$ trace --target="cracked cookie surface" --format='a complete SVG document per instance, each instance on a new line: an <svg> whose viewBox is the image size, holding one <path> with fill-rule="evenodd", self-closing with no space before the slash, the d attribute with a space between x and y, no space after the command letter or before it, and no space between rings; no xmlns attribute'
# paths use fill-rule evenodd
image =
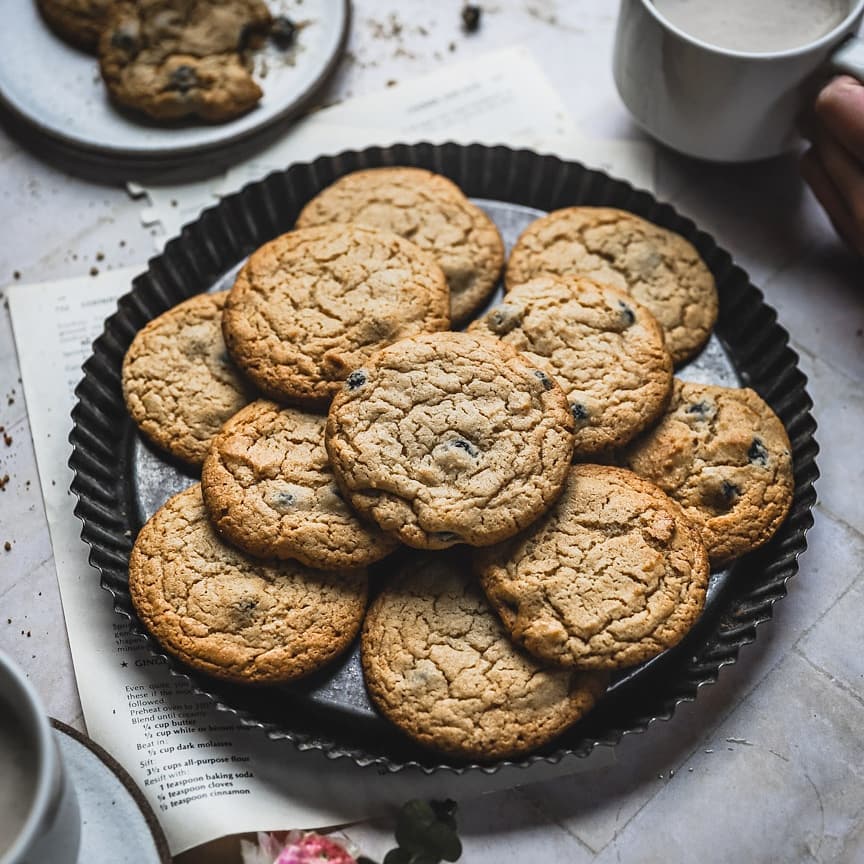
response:
<svg viewBox="0 0 864 864"><path fill-rule="evenodd" d="M262 562L251 559L221 541L209 523L198 483L173 497L143 526L135 542L129 561L129 589L138 615L164 648L185 663L208 674L239 683L271 684L297 679L320 668L348 648L360 628L366 606L367 580L365 570L316 571L294 562Z"/></svg>
<svg viewBox="0 0 864 864"><path fill-rule="evenodd" d="M561 386L508 345L481 335L448 332L417 337L384 349L351 374L332 403L328 417L325 442L333 470L353 506L403 542L417 548L440 549L459 543L488 546L521 531L553 503L565 480L573 446L573 418Z"/></svg>
<svg viewBox="0 0 864 864"><path fill-rule="evenodd" d="M386 556L399 545L374 525L361 522L343 499L332 472L324 445L325 417L260 399L231 417L214 440L202 469L202 493L210 516L219 534L248 553L262 558L293 558L310 567L325 569L366 566Z"/></svg>
<svg viewBox="0 0 864 864"><path fill-rule="evenodd" d="M681 508L656 486L628 471L611 466L573 465L563 494L550 513L513 541L475 553L475 563L484 591L514 639L537 657L551 663L589 669L615 669L639 663L678 643L695 621L704 606L709 570L707 555L697 530L686 518Z"/></svg>
<svg viewBox="0 0 864 864"><path fill-rule="evenodd" d="M650 479L677 501L701 532L713 566L719 566L768 542L787 516L795 490L789 439L782 422L754 390L696 384L676 380L670 404L660 423L620 454L619 461L640 475Z"/></svg>
<svg viewBox="0 0 864 864"><path fill-rule="evenodd" d="M266 34L272 20L264 0L137 0L133 2L114 3L99 42L100 71L113 99L123 106L141 111L158 120L169 120L193 116L216 122L225 121L246 112L260 100L263 92L253 79L244 52L252 42Z"/></svg>
<svg viewBox="0 0 864 864"><path fill-rule="evenodd" d="M485 304L495 287L504 263L504 246L495 224L481 209L467 199L459 187L447 178L424 169L408 167L385 167L354 172L341 178L321 192L305 206L297 220L297 228L337 222L352 222L395 232L433 255L443 270L449 286L451 317L455 327L465 323Z"/></svg>
<svg viewBox="0 0 864 864"><path fill-rule="evenodd" d="M125 356L122 369L123 394L129 412L143 434L152 442L187 463L200 467L212 439L224 422L253 398L253 391L228 357L221 331L221 313L228 292L195 296L170 309L149 323L136 335Z"/></svg>
<svg viewBox="0 0 864 864"><path fill-rule="evenodd" d="M61 38L74 45L91 53L95 53L101 33L106 25L112 5L112 0L37 0L37 5L47 23Z"/></svg>
<svg viewBox="0 0 864 864"><path fill-rule="evenodd" d="M672 388L672 361L664 343L663 333L652 315L628 296L584 278L541 276L510 289L503 301L471 325L468 330L497 337L521 352L555 378L567 394L576 427L575 459L584 458L627 443L663 412Z"/></svg>
<svg viewBox="0 0 864 864"><path fill-rule="evenodd" d="M584 276L628 293L651 312L664 330L667 346L676 365L697 354L708 339L718 316L718 298L714 278L694 247L681 236L623 210L594 207L573 207L555 211L535 221L525 229L513 249L507 266L506 283L509 289L538 275Z"/></svg>
<svg viewBox="0 0 864 864"><path fill-rule="evenodd" d="M489 760L524 754L552 740L586 713L606 689L607 677L603 674L544 668L512 643L459 555L447 554L411 557L387 584L368 612L361 639L364 677L373 702L385 716L418 742L439 751L468 758Z"/></svg>
<svg viewBox="0 0 864 864"><path fill-rule="evenodd" d="M231 289L223 317L223 330L228 348L237 363L266 394L274 398L325 401L338 391L349 372L361 366L376 350L404 338L449 327L449 294L443 272L430 255L394 233L353 225L327 225L293 231L265 244L250 256Z"/></svg>

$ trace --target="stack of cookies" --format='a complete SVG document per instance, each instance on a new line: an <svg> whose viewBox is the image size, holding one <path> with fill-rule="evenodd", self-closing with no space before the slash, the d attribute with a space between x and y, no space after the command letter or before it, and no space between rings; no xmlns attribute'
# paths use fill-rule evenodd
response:
<svg viewBox="0 0 864 864"><path fill-rule="evenodd" d="M752 390L683 383L672 370L701 351L718 314L715 281L693 247L682 238L624 211L580 206L557 211L529 225L509 256L503 301L485 311L504 265L504 246L492 221L447 179L417 168L383 168L346 175L307 204L293 230L253 252L228 292L192 297L141 329L125 356L122 386L130 413L149 441L201 472L201 481L168 501L139 532L130 561L130 591L139 616L165 649L198 670L234 682L280 684L319 670L361 636L362 668L373 705L413 739L441 753L481 760L517 756L545 744L585 714L603 694L612 671L638 664L679 643L704 606L709 571L767 542L787 515L793 488L789 441L781 422ZM368 611L368 568L376 564L382 579Z"/></svg>
<svg viewBox="0 0 864 864"><path fill-rule="evenodd" d="M36 0L43 18L60 37L81 49L98 55L102 78L114 103L157 121L171 121L192 116L207 121L222 122L243 114L257 104L264 94L252 76L251 50L260 46L270 32L278 38L279 28L294 27L286 18L272 19L265 0Z"/></svg>

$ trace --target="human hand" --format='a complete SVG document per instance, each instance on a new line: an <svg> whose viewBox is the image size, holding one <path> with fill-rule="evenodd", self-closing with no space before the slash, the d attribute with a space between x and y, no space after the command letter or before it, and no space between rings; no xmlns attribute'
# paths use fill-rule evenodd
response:
<svg viewBox="0 0 864 864"><path fill-rule="evenodd" d="M864 85L852 77L843 75L834 79L823 88L814 103L810 125L806 132L813 145L801 159L801 173L826 211L838 233L859 254L864 255Z"/></svg>

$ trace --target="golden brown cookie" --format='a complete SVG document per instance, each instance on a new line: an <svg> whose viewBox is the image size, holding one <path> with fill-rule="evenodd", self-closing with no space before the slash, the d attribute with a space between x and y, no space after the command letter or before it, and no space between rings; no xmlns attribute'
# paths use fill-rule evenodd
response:
<svg viewBox="0 0 864 864"><path fill-rule="evenodd" d="M385 348L352 373L333 402L328 417L325 442L333 470L353 506L403 542L418 548L440 549L459 543L485 545L498 542L525 528L552 504L563 486L573 449L573 419L564 393L557 383L509 346L497 340L473 334L448 332L417 337Z"/></svg>
<svg viewBox="0 0 864 864"><path fill-rule="evenodd" d="M259 37L266 33L271 20L266 4L261 0L123 0L114 4L99 42L99 56L102 76L113 99L119 104L145 113L159 121L193 116L210 121L225 121L246 112L260 100L262 91L252 78L245 50Z"/></svg>
<svg viewBox="0 0 864 864"><path fill-rule="evenodd" d="M223 317L223 330L228 348L237 363L265 393L274 398L325 402L337 392L350 371L361 366L376 350L404 338L426 332L446 329L449 325L449 299L444 274L429 254L393 233L352 225L328 225L294 231L270 241L251 255L232 287Z"/></svg>
<svg viewBox="0 0 864 864"><path fill-rule="evenodd" d="M45 20L54 31L67 42L91 53L95 53L101 33L105 26L112 6L112 0L37 0L37 5Z"/></svg>
<svg viewBox="0 0 864 864"><path fill-rule="evenodd" d="M135 542L129 561L129 590L139 617L165 650L199 671L238 683L271 684L295 680L319 669L348 648L361 626L367 595L366 570L321 571L308 569L295 562L262 562L251 559L221 541L209 523L198 483L173 497L143 526Z"/></svg>
<svg viewBox="0 0 864 864"><path fill-rule="evenodd" d="M518 756L546 744L585 714L606 689L606 675L545 668L513 645L459 556L449 553L409 558L371 606L362 633L362 664L367 688L375 705L386 717L421 744L454 756L484 760Z"/></svg>
<svg viewBox="0 0 864 864"><path fill-rule="evenodd" d="M682 506L686 514L701 532L713 566L719 566L768 542L787 516L795 490L789 440L782 422L753 390L696 384L676 380L670 406L658 425L637 440L620 455L620 462L658 485Z"/></svg>
<svg viewBox="0 0 864 864"><path fill-rule="evenodd" d="M150 441L187 463L200 467L212 439L224 422L253 398L253 390L234 366L227 354L221 331L221 313L228 292L201 294L179 304L150 322L136 335L125 356L122 371L123 394L128 410L141 431Z"/></svg>
<svg viewBox="0 0 864 864"><path fill-rule="evenodd" d="M575 459L583 459L628 442L662 414L672 389L672 364L660 327L649 312L626 295L585 278L540 276L511 289L503 301L469 326L469 331L498 337L521 352L554 377L566 392L575 421L576 434Z"/></svg>
<svg viewBox="0 0 864 864"><path fill-rule="evenodd" d="M409 167L384 167L358 171L344 176L318 194L304 207L297 220L296 227L301 228L322 224L351 222L391 231L408 239L434 256L444 272L450 291L450 310L454 327L471 319L487 301L494 290L504 262L504 246L495 224L481 209L472 203L451 180L424 169Z"/></svg>
<svg viewBox="0 0 864 864"><path fill-rule="evenodd" d="M212 522L223 537L249 554L266 558L293 558L310 567L326 569L366 566L386 556L399 545L374 525L361 522L343 499L330 468L323 441L326 417L260 400L248 405L229 420L213 441L202 470L202 494Z"/></svg>
<svg viewBox="0 0 864 864"><path fill-rule="evenodd" d="M680 506L654 485L628 471L614 467L585 464L572 467L563 495L549 513L513 541L475 553L475 565L487 596L513 638L538 658L550 663L589 669L615 669L640 663L679 643L703 609L709 573L708 558L697 529L687 520Z"/></svg>
<svg viewBox="0 0 864 864"><path fill-rule="evenodd" d="M552 212L530 224L514 246L507 266L506 281L508 289L539 275L585 276L628 293L651 312L664 330L667 346L676 364L694 356L708 340L718 314L718 299L714 278L694 247L681 236L622 210L593 207L571 207Z"/></svg>

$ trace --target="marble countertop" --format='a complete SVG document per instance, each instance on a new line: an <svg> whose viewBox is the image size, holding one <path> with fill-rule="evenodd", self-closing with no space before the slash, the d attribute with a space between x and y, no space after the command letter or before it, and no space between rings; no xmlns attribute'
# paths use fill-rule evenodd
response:
<svg viewBox="0 0 864 864"><path fill-rule="evenodd" d="M812 197L799 180L794 158L743 167L709 166L659 151L657 192L728 247L777 310L809 379L820 446L817 516L798 576L753 645L691 704L683 705L672 719L622 741L615 765L462 803L460 818L466 862L535 861L561 862L736 861L864 861L864 657L864 463L860 448L864 417L864 264L841 245ZM428 71L448 58L519 43L531 49L587 136L639 137L615 94L609 67L616 6L606 0L501 0L486 5L479 33L468 36L459 31L459 4L356 0L350 48L324 98L328 102L373 91L394 80ZM8 313L3 303L0 312L0 476L9 478L0 492L0 647L18 660L41 694L50 714L76 726L82 724ZM84 275L90 270L140 264L154 251L151 233L139 221L140 206L122 188L79 179L35 157L4 129L0 134L0 219L4 232L0 262L0 284ZM391 838L392 824L369 822L347 830L368 854L381 856Z"/></svg>

